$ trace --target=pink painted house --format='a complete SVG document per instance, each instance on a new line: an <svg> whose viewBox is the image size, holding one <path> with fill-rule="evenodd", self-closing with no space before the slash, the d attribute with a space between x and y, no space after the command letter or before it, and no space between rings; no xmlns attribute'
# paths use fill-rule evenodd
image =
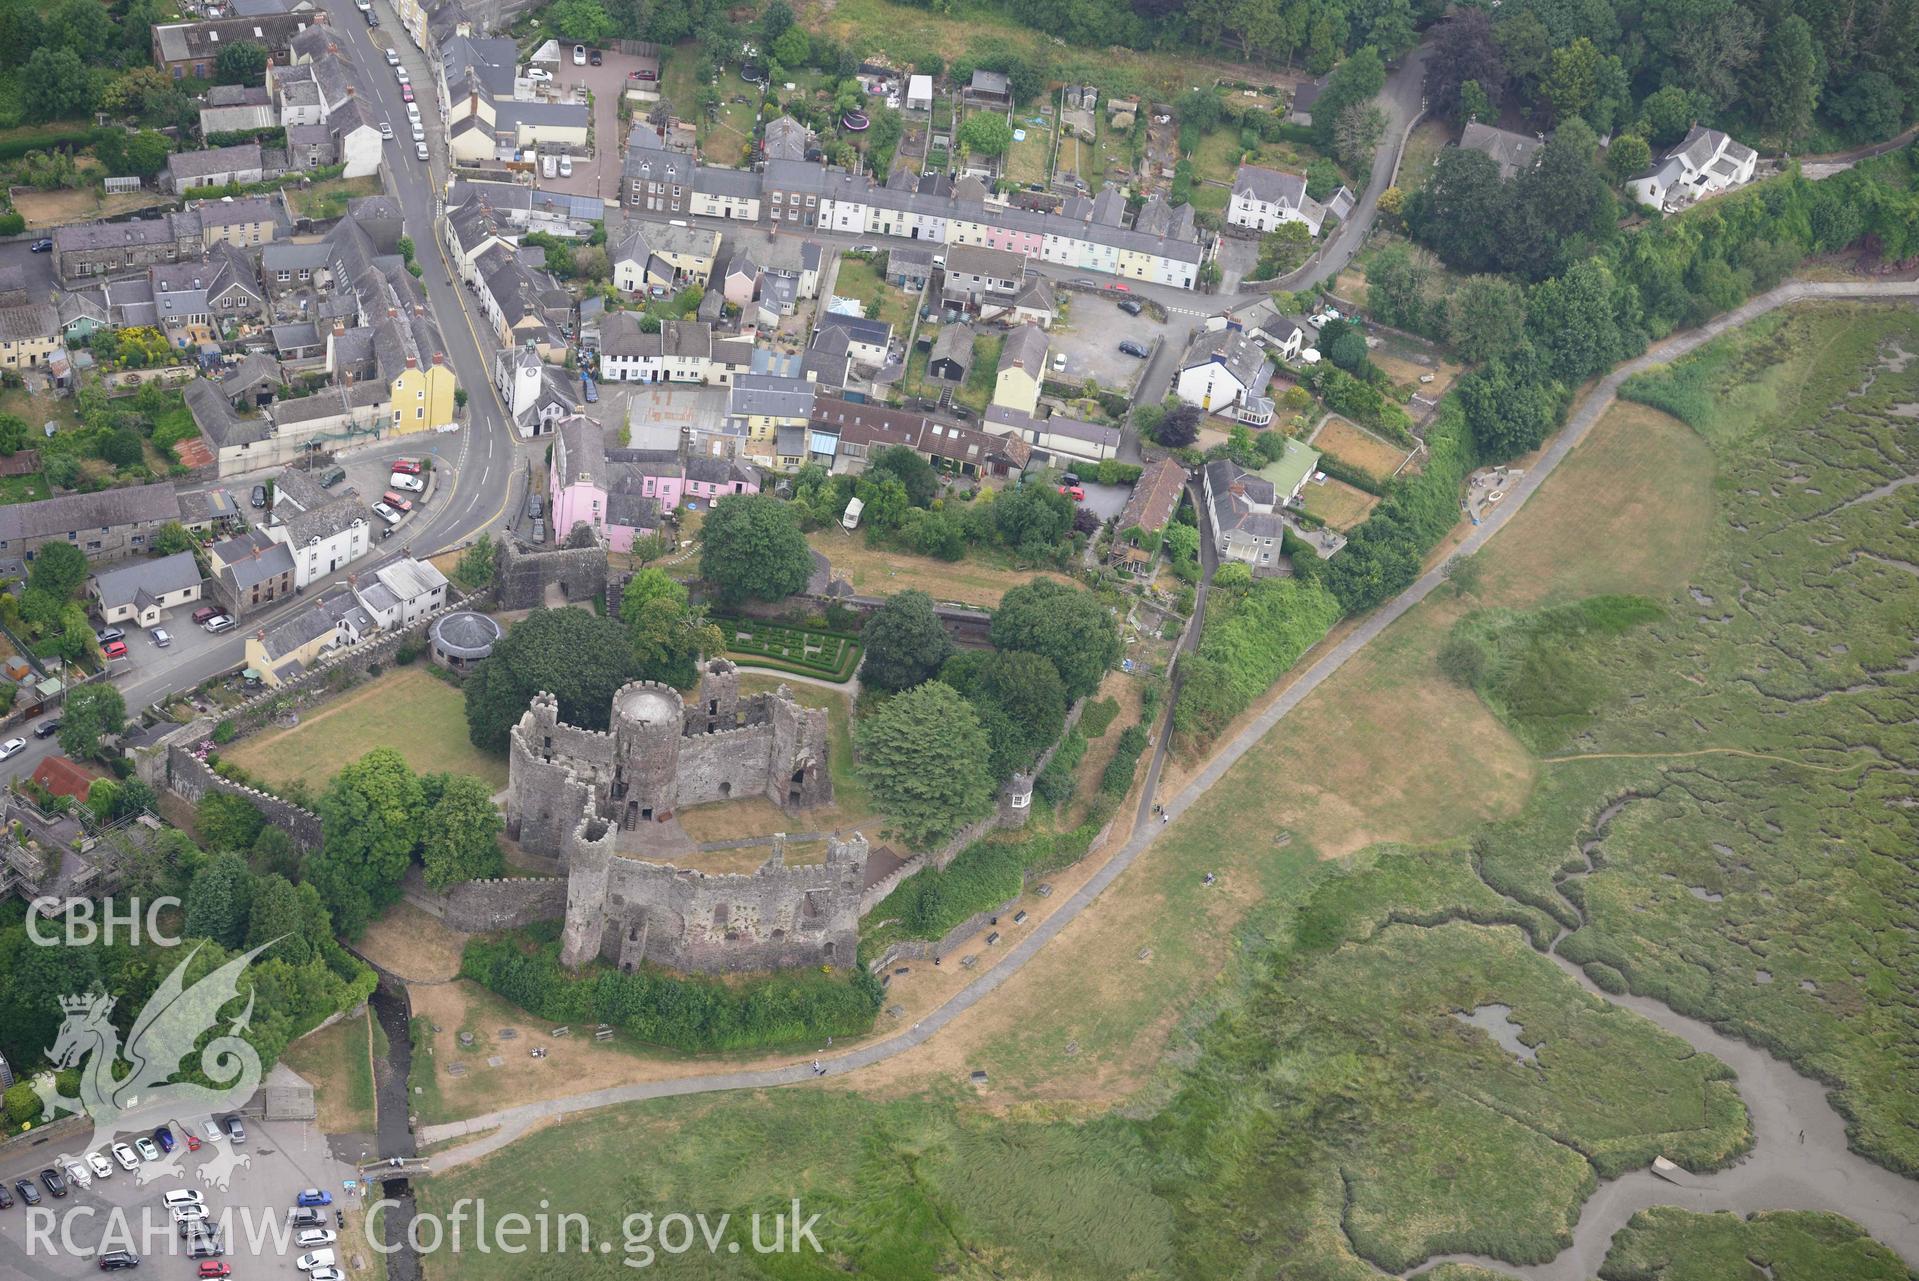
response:
<svg viewBox="0 0 1919 1281"><path fill-rule="evenodd" d="M729 495L759 493L758 473L728 459L683 455L677 450L605 449L603 428L592 420L577 415L561 422L556 433L550 483L553 539L561 542L578 522L590 524L613 551L630 552L634 537L658 530L663 512L694 502L709 504Z"/></svg>

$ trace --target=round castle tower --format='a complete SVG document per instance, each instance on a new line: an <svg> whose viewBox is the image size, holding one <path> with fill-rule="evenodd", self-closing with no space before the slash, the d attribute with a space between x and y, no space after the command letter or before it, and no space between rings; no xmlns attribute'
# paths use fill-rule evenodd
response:
<svg viewBox="0 0 1919 1281"><path fill-rule="evenodd" d="M670 812L677 803L677 786L685 711L681 695L669 685L637 680L622 687L612 701L611 731L615 742L614 775L608 794L609 810L620 828L630 830Z"/></svg>

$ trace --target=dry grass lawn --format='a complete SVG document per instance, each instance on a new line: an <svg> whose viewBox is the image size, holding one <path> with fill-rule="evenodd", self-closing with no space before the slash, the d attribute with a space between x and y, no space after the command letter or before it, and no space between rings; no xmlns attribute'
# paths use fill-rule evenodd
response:
<svg viewBox="0 0 1919 1281"><path fill-rule="evenodd" d="M350 1016L290 1044L282 1057L289 1067L314 1085L318 1127L326 1134L370 1134L377 1128L369 1046L371 1012L364 1010L357 1016Z"/></svg>
<svg viewBox="0 0 1919 1281"><path fill-rule="evenodd" d="M1372 360L1396 383L1415 385L1420 395L1430 398L1436 397L1445 391L1462 371L1462 367L1452 362L1435 358L1429 363L1413 360L1376 350L1371 355ZM1426 375L1433 375L1433 382L1422 384L1417 380Z"/></svg>
<svg viewBox="0 0 1919 1281"><path fill-rule="evenodd" d="M1330 477L1322 483L1308 483L1302 492L1304 511L1319 518L1336 531L1345 532L1364 520L1379 500L1374 496L1343 481Z"/></svg>
<svg viewBox="0 0 1919 1281"><path fill-rule="evenodd" d="M884 595L910 589L923 590L938 601L985 607L996 606L1006 591L1039 577L1055 577L1059 575L1008 569L971 558L954 563L866 545L864 536L828 529L807 535L810 545L829 559L835 573L848 579L858 594Z"/></svg>
<svg viewBox="0 0 1919 1281"><path fill-rule="evenodd" d="M417 982L448 980L458 974L465 937L445 926L437 918L403 900L374 920L356 946L358 951L375 964L402 979Z"/></svg>
<svg viewBox="0 0 1919 1281"><path fill-rule="evenodd" d="M102 196L91 187L45 191L17 190L12 198L15 209L22 214L29 229L51 228L73 222L102 219L169 202L151 191L141 191Z"/></svg>
<svg viewBox="0 0 1919 1281"><path fill-rule="evenodd" d="M1337 415L1329 415L1311 440L1311 447L1323 454L1328 454L1382 481L1391 477L1409 452L1406 448L1380 438Z"/></svg>
<svg viewBox="0 0 1919 1281"><path fill-rule="evenodd" d="M461 690L431 674L423 659L409 667L392 670L316 708L301 712L301 723L289 730L268 730L241 740L222 755L256 775L278 784L300 779L317 791L344 765L377 746L393 746L416 771L464 773L481 777L497 790L507 783L507 761L478 751L469 742Z"/></svg>

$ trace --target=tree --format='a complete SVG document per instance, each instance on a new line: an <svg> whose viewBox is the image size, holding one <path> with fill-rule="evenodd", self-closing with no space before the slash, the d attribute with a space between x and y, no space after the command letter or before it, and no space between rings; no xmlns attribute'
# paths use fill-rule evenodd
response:
<svg viewBox="0 0 1919 1281"><path fill-rule="evenodd" d="M464 693L470 741L484 750L504 754L510 728L520 720L534 694L544 691L554 695L563 721L596 731L607 728L612 696L634 673L631 636L621 621L605 618L576 607L532 610L495 645L492 655L467 678Z"/></svg>
<svg viewBox="0 0 1919 1281"><path fill-rule="evenodd" d="M249 850L267 827L264 816L258 808L244 798L216 791L208 791L196 805L194 826L205 848L213 852Z"/></svg>
<svg viewBox="0 0 1919 1281"><path fill-rule="evenodd" d="M1899 88L1889 76L1877 71L1868 71L1851 78L1844 88L1828 100L1827 113L1846 130L1849 137L1859 141L1870 141L1891 137L1900 128L1903 106Z"/></svg>
<svg viewBox="0 0 1919 1281"><path fill-rule="evenodd" d="M144 458L141 439L137 432L122 427L110 433L100 443L100 456L118 469L130 468L140 464Z"/></svg>
<svg viewBox="0 0 1919 1281"><path fill-rule="evenodd" d="M1534 287L1528 302L1528 328L1540 355L1545 375L1570 387L1612 365L1622 356L1622 339L1614 306L1613 274L1598 259L1586 259L1573 265L1565 274Z"/></svg>
<svg viewBox="0 0 1919 1281"><path fill-rule="evenodd" d="M1260 278L1269 280L1288 275L1303 264L1311 252L1312 235L1305 223L1289 219L1279 223L1276 228L1261 238L1257 270Z"/></svg>
<svg viewBox="0 0 1919 1281"><path fill-rule="evenodd" d="M1107 670L1117 662L1121 649L1118 629L1110 610L1090 593L1051 579L1039 579L1008 591L994 613L990 631L992 643L1001 650L1027 650L1048 657L1058 671L1069 701L1090 696L1098 687Z"/></svg>
<svg viewBox="0 0 1919 1281"><path fill-rule="evenodd" d="M152 550L162 555L171 555L192 551L195 546L192 536L179 521L171 521L164 524L152 540Z"/></svg>
<svg viewBox="0 0 1919 1281"><path fill-rule="evenodd" d="M1639 119L1649 142L1656 146L1665 146L1681 140L1701 111L1701 105L1684 89L1677 85L1668 84L1652 92L1641 102Z"/></svg>
<svg viewBox="0 0 1919 1281"><path fill-rule="evenodd" d="M991 812L994 783L989 773L990 745L973 708L948 685L929 680L893 698L858 723L859 773L897 837L912 849L931 849L964 825Z"/></svg>
<svg viewBox="0 0 1919 1281"><path fill-rule="evenodd" d="M931 678L953 653L954 646L935 610L933 599L924 591L908 590L892 594L868 620L860 633L863 652L861 683L885 690L904 690Z"/></svg>
<svg viewBox="0 0 1919 1281"><path fill-rule="evenodd" d="M621 596L621 617L628 630L637 676L686 689L698 683L698 661L704 654L718 652L725 643L719 628L707 620L704 610L692 608L686 588L658 568L645 568L633 576Z"/></svg>
<svg viewBox="0 0 1919 1281"><path fill-rule="evenodd" d="M147 177L158 173L165 165L172 149L168 136L154 130L144 129L132 132L108 131L94 144L95 156L110 175Z"/></svg>
<svg viewBox="0 0 1919 1281"><path fill-rule="evenodd" d="M1447 334L1455 350L1469 362L1480 363L1513 350L1525 337L1526 305L1522 290L1512 282L1496 276L1479 275L1469 277L1449 293L1446 300Z"/></svg>
<svg viewBox="0 0 1919 1281"><path fill-rule="evenodd" d="M254 85L262 83L268 62L268 51L260 44L248 40L222 45L215 59L215 71L219 82L229 84ZM560 4L575 3L579 0L560 0Z"/></svg>
<svg viewBox="0 0 1919 1281"><path fill-rule="evenodd" d="M461 555L456 563L452 577L457 584L468 591L478 591L491 584L495 571L496 549L490 535L483 533Z"/></svg>
<svg viewBox="0 0 1919 1281"><path fill-rule="evenodd" d="M957 133L957 142L970 153L982 156L1003 156L1012 144L1012 128L1004 116L986 112L976 112L963 122Z"/></svg>
<svg viewBox="0 0 1919 1281"><path fill-rule="evenodd" d="M19 78L23 104L29 117L36 121L48 121L81 115L89 110L93 101L93 79L80 57L70 49L43 47L34 50Z"/></svg>
<svg viewBox="0 0 1919 1281"><path fill-rule="evenodd" d="M1650 164L1651 154L1650 146L1644 138L1636 134L1626 133L1615 138L1606 153L1606 171L1613 183L1617 186L1646 171Z"/></svg>
<svg viewBox="0 0 1919 1281"><path fill-rule="evenodd" d="M73 759L87 759L101 755L101 738L119 734L124 725L126 709L123 696L117 688L101 680L78 687L68 694L63 708L58 736L62 750Z"/></svg>
<svg viewBox="0 0 1919 1281"><path fill-rule="evenodd" d="M807 66L812 52L807 33L796 26L791 26L778 37L771 46L774 59L781 67L796 68Z"/></svg>
<svg viewBox="0 0 1919 1281"><path fill-rule="evenodd" d="M1370 168L1376 147L1385 129L1386 119L1379 107L1368 102L1351 104L1341 114L1335 126L1334 153L1349 170L1360 172Z"/></svg>
<svg viewBox="0 0 1919 1281"><path fill-rule="evenodd" d="M1413 331L1423 331L1427 326L1429 306L1425 295L1431 276L1430 258L1417 254L1403 243L1392 242L1378 252L1367 268L1367 306L1372 315L1381 323Z"/></svg>
<svg viewBox="0 0 1919 1281"><path fill-rule="evenodd" d="M9 414L0 414L0 456L10 457L26 445L29 438L27 422L17 415Z"/></svg>
<svg viewBox="0 0 1919 1281"><path fill-rule="evenodd" d="M324 921L325 910L314 887L307 885L296 887L285 875L270 873L261 876L255 884L244 945L249 949L273 943L272 955L296 966L304 965L314 957L323 943L324 931L317 935L311 932L315 913Z"/></svg>
<svg viewBox="0 0 1919 1281"><path fill-rule="evenodd" d="M194 874L185 897L184 933L189 937L210 939L230 950L240 948L246 935L253 879L245 863L237 854L226 853L213 856Z"/></svg>
<svg viewBox="0 0 1919 1281"><path fill-rule="evenodd" d="M1314 141L1323 151L1331 151L1339 120L1349 106L1370 101L1380 92L1385 82L1385 69L1378 50L1370 45L1355 51L1332 72L1318 100L1312 106Z"/></svg>
<svg viewBox="0 0 1919 1281"><path fill-rule="evenodd" d="M491 789L483 780L467 775L440 774L424 777L422 785L428 801L421 850L425 879L430 888L440 890L457 882L498 876L503 866L498 840L504 825L491 798Z"/></svg>
<svg viewBox="0 0 1919 1281"><path fill-rule="evenodd" d="M556 0L545 10L545 17L550 27L566 39L580 43L599 44L613 38L619 30L600 0Z"/></svg>
<svg viewBox="0 0 1919 1281"><path fill-rule="evenodd" d="M86 556L76 545L62 542L52 542L44 545L35 553L28 579L28 590L44 592L55 599L64 600L72 596L88 578L89 568Z"/></svg>
<svg viewBox="0 0 1919 1281"><path fill-rule="evenodd" d="M301 853L284 829L264 825L256 837L248 854L249 865L258 875L277 874L290 878L297 875L301 860Z"/></svg>
<svg viewBox="0 0 1919 1281"><path fill-rule="evenodd" d="M355 939L378 912L399 899L404 875L423 834L424 794L420 780L396 749L376 748L342 769L328 785L317 803L325 839L322 849L308 859L306 877L317 889L341 935Z"/></svg>
<svg viewBox="0 0 1919 1281"><path fill-rule="evenodd" d="M991 746L991 777L1003 781L1015 772L1030 769L1047 746L1060 737L1068 703L1056 667L1043 656L1031 652L970 650L948 660L939 678L959 691L974 707Z"/></svg>
<svg viewBox="0 0 1919 1281"><path fill-rule="evenodd" d="M792 509L771 494L734 495L715 505L702 527L701 576L718 589L721 599L731 604L745 599L776 600L804 591L813 571L812 556Z"/></svg>
<svg viewBox="0 0 1919 1281"><path fill-rule="evenodd" d="M1166 411L1157 425L1153 439L1160 445L1174 449L1190 447L1197 439L1198 430L1203 414L1199 407L1183 402Z"/></svg>
<svg viewBox="0 0 1919 1281"><path fill-rule="evenodd" d="M1453 15L1434 25L1429 35L1433 47L1425 68L1425 92L1432 109L1462 124L1476 114L1488 117L1503 99L1507 77L1504 54L1496 38L1491 15L1485 8L1469 7L1456 10ZM1473 83L1479 101L1470 104L1465 101L1465 85Z"/></svg>
<svg viewBox="0 0 1919 1281"><path fill-rule="evenodd" d="M938 494L938 477L923 456L908 446L892 445L881 449L869 459L864 475L889 475L899 480L911 505L922 508L930 505Z"/></svg>
<svg viewBox="0 0 1919 1281"><path fill-rule="evenodd" d="M1476 455L1489 460L1504 460L1538 447L1555 423L1558 409L1557 387L1542 381L1530 370L1498 358L1460 379L1456 390L1473 436Z"/></svg>
<svg viewBox="0 0 1919 1281"><path fill-rule="evenodd" d="M1820 58L1809 22L1797 14L1789 14L1777 23L1766 41L1763 72L1756 78L1754 97L1761 114L1777 135L1790 142L1809 130L1821 90Z"/></svg>
<svg viewBox="0 0 1919 1281"><path fill-rule="evenodd" d="M771 48L795 23L794 12L785 0L772 0L760 17L760 36L763 46Z"/></svg>
<svg viewBox="0 0 1919 1281"><path fill-rule="evenodd" d="M1498 266L1501 250L1501 224L1509 197L1495 161L1481 152L1462 148L1442 149L1427 185L1407 202L1407 223L1417 240L1435 251L1448 266L1460 271L1479 272Z"/></svg>
<svg viewBox="0 0 1919 1281"><path fill-rule="evenodd" d="M1356 374L1368 364L1368 351L1363 334L1356 330L1348 328L1338 335L1328 346L1326 356L1335 366Z"/></svg>

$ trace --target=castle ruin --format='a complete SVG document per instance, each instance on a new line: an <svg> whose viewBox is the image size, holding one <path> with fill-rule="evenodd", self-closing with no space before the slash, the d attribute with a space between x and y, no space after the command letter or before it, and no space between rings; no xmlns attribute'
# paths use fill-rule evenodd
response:
<svg viewBox="0 0 1919 1281"><path fill-rule="evenodd" d="M787 867L779 849L757 873L722 875L676 867L649 848L648 831L684 807L761 796L790 812L831 802L826 711L802 707L785 691L741 697L735 664L713 659L704 666L695 702L659 682L631 682L614 694L608 731L590 731L561 721L552 695L538 694L510 735L507 831L527 852L560 861L569 876L562 960L573 967L599 957L629 969L642 960L690 971L754 969L852 959L866 858L865 840L830 841L825 864Z"/></svg>

